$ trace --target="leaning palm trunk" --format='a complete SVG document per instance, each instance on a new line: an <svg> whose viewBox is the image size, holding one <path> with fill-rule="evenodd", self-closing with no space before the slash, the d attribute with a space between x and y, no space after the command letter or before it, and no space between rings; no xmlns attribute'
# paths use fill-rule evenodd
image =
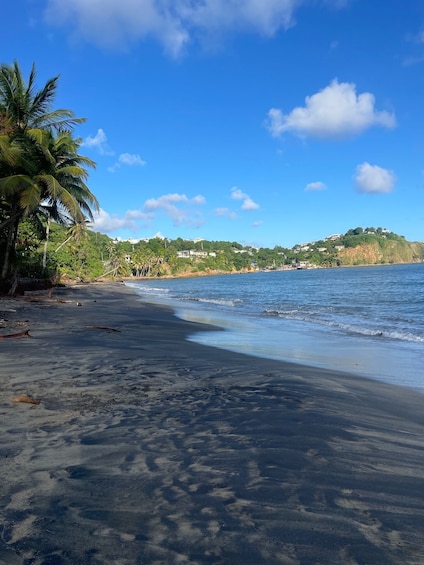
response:
<svg viewBox="0 0 424 565"><path fill-rule="evenodd" d="M56 253L65 245L72 239L73 239L73 235L71 235L56 248L55 253Z"/></svg>

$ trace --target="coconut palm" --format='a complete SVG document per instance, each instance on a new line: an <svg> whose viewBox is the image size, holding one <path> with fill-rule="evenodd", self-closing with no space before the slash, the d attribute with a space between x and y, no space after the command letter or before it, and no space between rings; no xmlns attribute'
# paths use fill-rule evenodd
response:
<svg viewBox="0 0 424 565"><path fill-rule="evenodd" d="M36 71L33 64L27 85L23 79L19 66L16 61L13 66L0 65L0 195L3 212L0 228L5 231L5 248L3 265L0 278L6 278L11 270L10 260L14 252L19 224L23 218L32 214L48 212L48 219L84 221L86 214L91 220L92 216L91 208L98 208L97 200L88 188L85 182L88 176L87 169L96 165L89 159L77 153L82 140L72 138L71 132L74 126L86 120L82 118L76 118L70 110L51 110L57 87L58 76L49 80L41 90L36 91L35 86Z"/></svg>
<svg viewBox="0 0 424 565"><path fill-rule="evenodd" d="M76 124L84 123L87 119L75 117L72 111L68 109L51 110L56 93L59 76L49 79L43 88L37 92L35 83L36 77L36 71L35 64L33 64L27 85L24 81L21 70L16 60L13 65L0 65L0 113L2 117L1 122L7 125L12 130L14 135L20 136L28 129L34 128L51 129L58 131L71 131Z"/></svg>
<svg viewBox="0 0 424 565"><path fill-rule="evenodd" d="M27 189L21 193L21 208L25 215L34 214L40 215L46 219L46 238L43 257L43 270L46 266L47 246L51 219L65 225L71 222L81 227L86 227L87 215L89 220L93 220L91 208L98 209L98 202L85 183L88 174L87 167L95 167L94 162L78 153L81 140L72 138L70 132L61 132L54 135L50 130L28 130L28 135L33 141L38 153L37 161L40 173L28 179ZM21 177L18 182L23 182ZM16 176L11 179L16 180Z"/></svg>
<svg viewBox="0 0 424 565"><path fill-rule="evenodd" d="M70 132L62 132L55 134L48 130L33 129L27 131L26 136L32 145L28 144L28 150L24 155L32 154L27 165L15 166L11 174L0 179L0 192L11 207L9 216L0 226L6 226L8 235L2 277L6 276L9 269L9 258L16 242L17 228L22 218L35 214L47 217L46 237L51 219L63 224L73 221L82 224L86 218L93 219L91 208L98 209L97 199L91 192L85 182L88 175L86 167L94 167L94 163L89 159L77 153L81 140L73 139Z"/></svg>
<svg viewBox="0 0 424 565"><path fill-rule="evenodd" d="M67 237L55 250L56 254L61 248L72 240L73 240L77 243L79 243L88 236L87 229L88 229L89 221L87 218L83 222L71 221L70 225L68 226Z"/></svg>

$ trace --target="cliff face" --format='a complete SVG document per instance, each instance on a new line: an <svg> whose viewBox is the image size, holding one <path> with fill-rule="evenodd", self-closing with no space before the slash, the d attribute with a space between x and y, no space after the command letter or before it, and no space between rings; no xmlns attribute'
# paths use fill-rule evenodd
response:
<svg viewBox="0 0 424 565"><path fill-rule="evenodd" d="M386 241L383 243L375 242L367 244L362 244L355 247L350 247L339 251L338 256L341 265L349 266L354 265L391 264L421 262L424 258L424 244L420 243L403 241Z"/></svg>

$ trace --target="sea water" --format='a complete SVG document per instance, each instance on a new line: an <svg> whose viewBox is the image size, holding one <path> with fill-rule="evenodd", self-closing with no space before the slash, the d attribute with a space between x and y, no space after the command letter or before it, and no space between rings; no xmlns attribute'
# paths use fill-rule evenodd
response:
<svg viewBox="0 0 424 565"><path fill-rule="evenodd" d="M144 280L128 283L144 300L171 305L177 316L188 320L217 325L227 331L199 332L189 337L191 341L248 354L349 372L387 382L419 389L424 393L424 264L386 266L279 271L188 278Z"/></svg>

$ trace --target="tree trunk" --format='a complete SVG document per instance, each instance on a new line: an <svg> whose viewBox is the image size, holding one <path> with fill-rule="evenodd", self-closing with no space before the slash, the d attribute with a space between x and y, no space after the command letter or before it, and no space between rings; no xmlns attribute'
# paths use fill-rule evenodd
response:
<svg viewBox="0 0 424 565"><path fill-rule="evenodd" d="M8 276L11 270L11 261L13 257L15 250L16 246L17 234L21 215L16 212L16 209L12 210L11 218L13 218L13 222L12 220L7 227L7 236L6 245L2 268L1 272L0 279L5 280Z"/></svg>
<svg viewBox="0 0 424 565"><path fill-rule="evenodd" d="M46 228L46 233L43 252L43 258L42 262L43 274L45 274L46 267L47 263L47 251L49 239L49 237L51 218L50 213L48 216Z"/></svg>
<svg viewBox="0 0 424 565"><path fill-rule="evenodd" d="M73 236L71 235L56 248L55 253L56 253L66 244L71 240Z"/></svg>

